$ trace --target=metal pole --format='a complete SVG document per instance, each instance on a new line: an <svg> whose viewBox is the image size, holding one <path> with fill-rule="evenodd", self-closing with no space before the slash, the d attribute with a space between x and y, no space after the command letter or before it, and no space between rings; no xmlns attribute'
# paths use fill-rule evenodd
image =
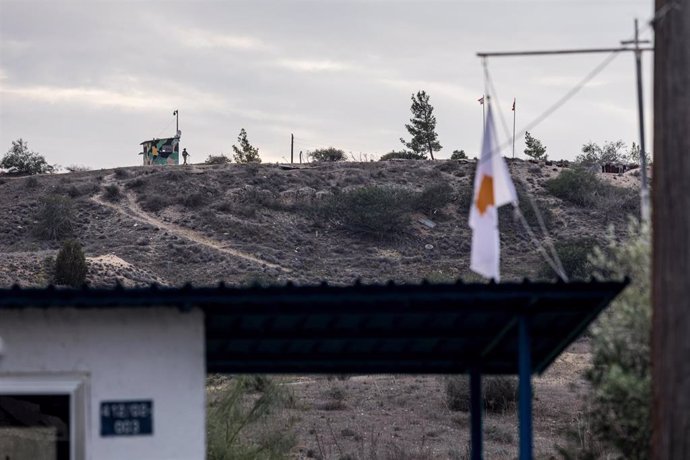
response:
<svg viewBox="0 0 690 460"><path fill-rule="evenodd" d="M291 164L294 163L294 134L291 134Z"/></svg>
<svg viewBox="0 0 690 460"><path fill-rule="evenodd" d="M531 56L544 55L575 54L605 53L629 51L638 52L637 48L620 47L618 48L606 48L584 49L554 50L521 51L509 52L477 52L476 56L483 58L492 57ZM639 51L653 51L653 48L639 48Z"/></svg>
<svg viewBox="0 0 690 460"><path fill-rule="evenodd" d="M515 117L516 113L515 106L515 98L513 98L513 158L515 158Z"/></svg>
<svg viewBox="0 0 690 460"><path fill-rule="evenodd" d="M639 37L638 20L635 18L635 53L637 81L638 115L639 119L640 147L641 187L640 191L641 207L641 220L649 223L650 217L649 194L647 176L647 166L645 146L644 111L643 94L641 60L642 54L639 45Z"/></svg>
<svg viewBox="0 0 690 460"><path fill-rule="evenodd" d="M519 433L520 437L519 442L519 460L532 460L532 400L531 377L531 346L529 320L525 313L519 318Z"/></svg>
<svg viewBox="0 0 690 460"><path fill-rule="evenodd" d="M470 394L471 432L471 460L482 460L483 456L482 450L482 406L481 383L481 374L478 368L473 368L470 372Z"/></svg>

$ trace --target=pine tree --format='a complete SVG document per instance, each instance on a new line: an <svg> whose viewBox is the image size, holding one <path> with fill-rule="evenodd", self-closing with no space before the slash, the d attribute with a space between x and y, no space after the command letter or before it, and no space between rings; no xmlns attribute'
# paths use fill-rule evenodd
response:
<svg viewBox="0 0 690 460"><path fill-rule="evenodd" d="M233 144L232 148L234 152L233 157L236 163L261 163L261 161L258 148L253 147L249 142L247 138L247 134L244 128L242 128L239 134L238 139L240 146L239 148Z"/></svg>
<svg viewBox="0 0 690 460"><path fill-rule="evenodd" d="M442 147L437 139L437 133L435 132L436 122L436 118L433 114L433 108L429 102L429 96L422 90L411 96L412 103L411 108L413 117L410 120L411 124L406 124L405 127L412 137L410 141L407 142L401 137L400 142L415 153L426 156L426 152L430 154L432 160L434 160L434 152L439 151Z"/></svg>
<svg viewBox="0 0 690 460"><path fill-rule="evenodd" d="M543 159L543 161L547 159L546 151L546 147L542 145L541 141L531 136L529 132L525 132L525 141L526 147L524 151L525 155L537 160Z"/></svg>

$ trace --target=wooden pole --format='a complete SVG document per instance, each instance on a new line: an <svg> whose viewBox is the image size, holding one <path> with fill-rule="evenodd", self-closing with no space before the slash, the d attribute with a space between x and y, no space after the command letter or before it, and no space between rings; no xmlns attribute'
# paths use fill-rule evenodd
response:
<svg viewBox="0 0 690 460"><path fill-rule="evenodd" d="M294 134L291 134L291 164L294 163Z"/></svg>
<svg viewBox="0 0 690 460"><path fill-rule="evenodd" d="M654 74L654 150L652 199L653 247L652 298L653 302L652 337L652 425L652 459L690 459L690 45L690 0L656 0Z"/></svg>

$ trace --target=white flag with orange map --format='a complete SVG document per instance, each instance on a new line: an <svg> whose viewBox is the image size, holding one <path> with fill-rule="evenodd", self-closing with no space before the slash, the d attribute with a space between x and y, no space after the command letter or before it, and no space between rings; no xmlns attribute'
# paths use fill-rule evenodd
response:
<svg viewBox="0 0 690 460"><path fill-rule="evenodd" d="M474 183L474 192L472 204L470 211L469 224L472 231L471 261L470 266L471 270L488 278L500 281L500 248L498 228L498 215L497 211L500 206L517 201L517 195L506 163L498 149L491 105L489 105L487 115L481 154L477 167Z"/></svg>

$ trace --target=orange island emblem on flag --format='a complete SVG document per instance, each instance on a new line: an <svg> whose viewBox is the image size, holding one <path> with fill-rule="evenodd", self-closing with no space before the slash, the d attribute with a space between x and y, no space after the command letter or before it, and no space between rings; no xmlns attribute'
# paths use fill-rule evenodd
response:
<svg viewBox="0 0 690 460"><path fill-rule="evenodd" d="M485 213L489 206L494 205L494 195L493 178L487 175L483 175L480 186L475 203L481 215Z"/></svg>

